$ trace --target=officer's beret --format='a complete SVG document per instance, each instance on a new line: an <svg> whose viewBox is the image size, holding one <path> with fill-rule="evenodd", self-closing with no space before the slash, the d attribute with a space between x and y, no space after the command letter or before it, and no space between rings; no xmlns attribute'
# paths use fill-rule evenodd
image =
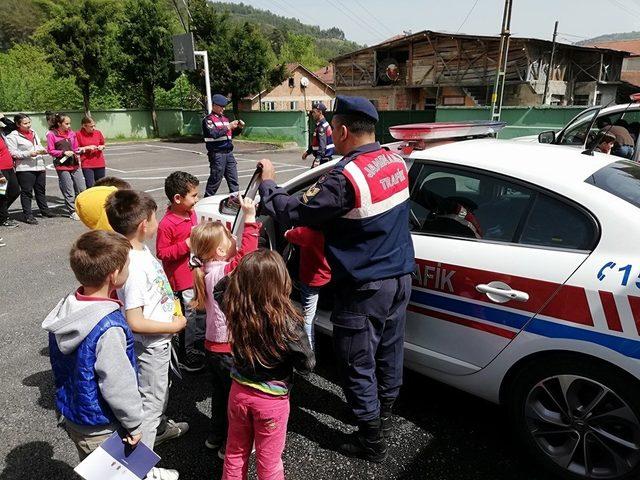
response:
<svg viewBox="0 0 640 480"><path fill-rule="evenodd" d="M323 102L319 101L315 101L313 102L312 103L312 109L316 109L320 111L325 112L327 109Z"/></svg>
<svg viewBox="0 0 640 480"><path fill-rule="evenodd" d="M347 114L360 115L368 118L377 123L379 119L378 112L372 103L367 99L363 97L349 96L342 96L338 95L336 98L334 114Z"/></svg>
<svg viewBox="0 0 640 480"><path fill-rule="evenodd" d="M229 100L224 96L220 94L216 94L212 96L212 103L216 105L218 105L224 107L229 103Z"/></svg>

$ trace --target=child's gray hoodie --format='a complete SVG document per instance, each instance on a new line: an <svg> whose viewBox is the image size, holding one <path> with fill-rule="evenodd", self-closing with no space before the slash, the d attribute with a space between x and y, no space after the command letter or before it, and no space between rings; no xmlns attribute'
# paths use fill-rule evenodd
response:
<svg viewBox="0 0 640 480"><path fill-rule="evenodd" d="M86 435L97 435L113 432L122 426L132 434L137 434L143 418L142 403L137 382L137 375L126 354L126 337L122 328L109 328L97 342L95 370L99 389L102 396L111 409L119 424L96 426L79 425L65 419L70 427ZM69 354L76 350L81 343L102 318L120 308L119 302L107 300L77 300L75 292L62 299L48 315L42 324L42 328L54 334L58 347L63 354Z"/></svg>

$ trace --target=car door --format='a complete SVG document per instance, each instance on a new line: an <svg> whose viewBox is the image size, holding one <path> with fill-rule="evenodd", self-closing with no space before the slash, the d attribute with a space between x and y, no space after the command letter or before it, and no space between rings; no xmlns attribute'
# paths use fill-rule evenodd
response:
<svg viewBox="0 0 640 480"><path fill-rule="evenodd" d="M416 161L411 168L411 226L417 263L406 327L407 359L452 374L468 374L486 366L559 291L564 283L588 256L597 238L597 224L588 214L549 193L493 173L426 161ZM578 308L561 312L568 320L581 314ZM564 292L570 303L579 292Z"/></svg>

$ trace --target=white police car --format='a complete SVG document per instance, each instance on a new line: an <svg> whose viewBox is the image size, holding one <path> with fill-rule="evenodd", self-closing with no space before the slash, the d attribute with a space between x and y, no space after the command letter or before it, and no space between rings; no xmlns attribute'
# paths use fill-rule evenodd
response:
<svg viewBox="0 0 640 480"><path fill-rule="evenodd" d="M640 94L635 94L630 97L633 103L613 105L599 105L587 108L578 114L572 119L558 132L551 130L542 132L537 135L519 137L514 140L520 141L560 145L574 148L585 149L592 144L599 130L606 124L614 125L618 122L622 122L636 138L633 160L640 161Z"/></svg>
<svg viewBox="0 0 640 480"><path fill-rule="evenodd" d="M635 251L640 243L640 165L604 154L584 155L576 149L487 138L460 141L453 138L493 132L494 124L404 126L392 129L395 138L418 140L387 145L403 155L410 169L411 225L417 264L407 321L405 343L406 366L450 385L506 406L516 431L528 451L548 469L566 478L628 479L640 475L640 257ZM283 185L292 195L302 193L333 166L333 162L301 174ZM223 195L201 200L195 208L200 219L221 219L231 225L235 217L218 212ZM284 249L283 228L265 217L264 240L270 248ZM329 331L330 294L322 300L318 328ZM255 195L255 183L247 194Z"/></svg>

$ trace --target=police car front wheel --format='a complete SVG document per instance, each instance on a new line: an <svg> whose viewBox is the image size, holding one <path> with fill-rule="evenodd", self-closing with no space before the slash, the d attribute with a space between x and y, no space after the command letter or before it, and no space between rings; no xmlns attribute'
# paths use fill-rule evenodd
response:
<svg viewBox="0 0 640 480"><path fill-rule="evenodd" d="M640 390L636 380L604 364L568 357L533 363L520 373L509 388L507 406L516 432L535 459L549 470L563 478L585 479L590 478L624 480L638 477L640 472Z"/></svg>

